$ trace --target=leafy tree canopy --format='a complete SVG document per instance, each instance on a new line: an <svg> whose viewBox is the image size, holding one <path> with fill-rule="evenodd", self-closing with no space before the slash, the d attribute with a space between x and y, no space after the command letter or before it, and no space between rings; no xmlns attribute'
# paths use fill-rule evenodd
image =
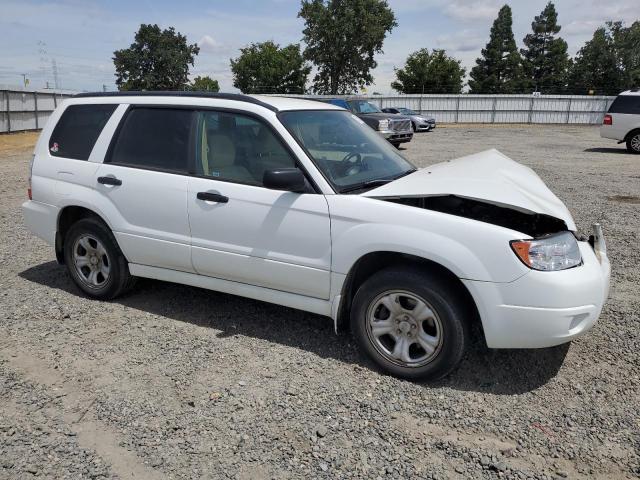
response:
<svg viewBox="0 0 640 480"><path fill-rule="evenodd" d="M471 69L469 83L470 93L500 94L521 93L523 80L522 75L521 57L517 49L512 29L512 10L507 4L500 9L498 16L491 27L489 41L486 46L481 52L482 56L476 60L476 65Z"/></svg>
<svg viewBox="0 0 640 480"><path fill-rule="evenodd" d="M525 35L524 42L526 48L521 50L523 58L523 68L526 79L526 89L540 91L544 93L562 93L565 89L570 61L567 51L567 42L557 36L561 29L557 22L558 16L553 3L549 2L540 15L536 16L532 24L532 33Z"/></svg>
<svg viewBox="0 0 640 480"><path fill-rule="evenodd" d="M194 78L191 84L188 85L188 90L194 91L219 92L220 89L218 81L207 76L198 76Z"/></svg>
<svg viewBox="0 0 640 480"><path fill-rule="evenodd" d="M305 20L305 27L303 31L304 41L307 46L304 53L305 57L315 65L318 71L314 78L313 91L322 94L344 94L351 93L373 83L371 72L377 65L373 55L381 53L385 37L397 24L394 14L385 0L303 0L299 16Z"/></svg>
<svg viewBox="0 0 640 480"><path fill-rule="evenodd" d="M636 21L629 27L625 27L623 23L619 21L617 22L608 22L607 26L611 33L618 63L622 70L621 89L628 89L636 87L640 87L640 21Z"/></svg>
<svg viewBox="0 0 640 480"><path fill-rule="evenodd" d="M157 25L142 24L135 36L135 40L129 48L115 51L113 59L116 72L116 84L120 90L183 90L188 82L189 65L193 66L195 57L199 52L199 47L195 44L189 45L185 36L176 31L173 27L163 30Z"/></svg>
<svg viewBox="0 0 640 480"><path fill-rule="evenodd" d="M609 95L617 95L623 88L623 72L615 52L613 36L607 28L601 27L595 31L591 40L587 41L577 54L574 60L569 79L570 88L574 94L587 94L591 93Z"/></svg>
<svg viewBox="0 0 640 480"><path fill-rule="evenodd" d="M465 71L460 61L446 55L445 51L436 49L430 53L428 49L424 48L409 55L403 68L396 70L396 81L392 82L391 87L401 93L409 94L414 93L461 93Z"/></svg>
<svg viewBox="0 0 640 480"><path fill-rule="evenodd" d="M263 43L254 43L242 49L239 57L231 60L231 68L234 79L234 86L244 93L304 93L307 80L311 68L305 61L300 51L300 45L292 44L282 48L271 40Z"/></svg>

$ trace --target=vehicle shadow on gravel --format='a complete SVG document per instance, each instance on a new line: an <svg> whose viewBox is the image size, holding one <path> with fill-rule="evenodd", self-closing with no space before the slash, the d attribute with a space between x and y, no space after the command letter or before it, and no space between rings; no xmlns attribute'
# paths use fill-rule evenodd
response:
<svg viewBox="0 0 640 480"><path fill-rule="evenodd" d="M349 333L335 335L332 322L324 317L276 305L188 286L144 279L140 279L133 291L129 294L112 301L112 303L175 320L213 328L220 331L216 336L222 338L239 335L252 337L312 352L323 358L332 358L342 362L374 370L375 366L359 355ZM504 395L513 395L531 391L545 384L558 373L568 350L568 344L548 349L526 350L491 350L486 347L480 329L476 328L473 336L475 340L460 365L451 375L437 382L421 383L426 388L447 388ZM69 277L65 268L52 261L29 268L19 274L21 278L48 288L55 288L77 297L81 301L92 302L78 290Z"/></svg>
<svg viewBox="0 0 640 480"><path fill-rule="evenodd" d="M604 153L608 154L612 153L617 154L629 154L629 152L623 146L618 148L612 147L596 147L588 148L584 149L584 152L597 153Z"/></svg>

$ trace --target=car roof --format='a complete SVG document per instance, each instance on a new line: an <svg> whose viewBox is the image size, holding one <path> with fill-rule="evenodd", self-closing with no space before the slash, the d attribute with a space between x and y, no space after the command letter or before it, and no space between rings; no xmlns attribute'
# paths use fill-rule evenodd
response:
<svg viewBox="0 0 640 480"><path fill-rule="evenodd" d="M297 98L281 96L249 95L230 93L196 92L188 91L123 91L119 92L104 92L82 93L78 94L73 97L82 99L89 98L112 98L125 97L130 101L131 97L156 97L160 98L164 97L173 99L171 103L175 103L175 98L179 97L229 100L243 102L261 106L275 112L295 110L317 110L321 109L332 110L339 110L339 108L330 104L323 104L320 108L318 103L313 101Z"/></svg>
<svg viewBox="0 0 640 480"><path fill-rule="evenodd" d="M633 89L621 92L619 95L627 95L636 96L640 96L640 89L636 88L637 89Z"/></svg>

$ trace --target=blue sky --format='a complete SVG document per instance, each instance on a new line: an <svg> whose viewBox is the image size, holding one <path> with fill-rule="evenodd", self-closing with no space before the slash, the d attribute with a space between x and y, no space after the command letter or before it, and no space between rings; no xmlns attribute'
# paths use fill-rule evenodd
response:
<svg viewBox="0 0 640 480"><path fill-rule="evenodd" d="M190 43L198 43L202 48L191 71L192 75L209 75L219 80L224 91L234 91L228 59L237 56L240 48L252 42L273 40L282 45L301 41L303 23L297 16L300 0L213 0L207 1L185 0L102 1L62 0L39 1L29 0L0 0L0 85L21 85L23 72L30 78L30 87L42 88L47 80L53 86L52 59L56 61L60 86L67 89L86 90L115 89L112 56L114 50L129 46L140 23L156 23L163 27L173 26L187 37ZM469 69L487 41L491 24L504 0L389 0L399 24L385 41L384 54L377 55L378 67L374 72L375 83L368 91L390 92L394 67L401 67L407 55L420 48L445 48L447 53L456 57ZM570 53L574 54L601 24L608 20L624 20L629 24L640 17L640 0L556 0L562 30L561 35L568 41ZM542 10L547 0L513 0L508 2L513 10L516 41L520 47L534 17Z"/></svg>

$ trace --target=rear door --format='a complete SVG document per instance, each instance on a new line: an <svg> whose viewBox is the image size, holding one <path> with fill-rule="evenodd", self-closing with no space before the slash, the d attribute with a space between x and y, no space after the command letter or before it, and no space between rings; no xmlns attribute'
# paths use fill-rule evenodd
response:
<svg viewBox="0 0 640 480"><path fill-rule="evenodd" d="M189 272L193 271L190 255L190 233L187 209L188 174L192 156L192 125L196 113L190 109L133 105L125 114L115 134L104 161L95 175L95 188L107 201L112 210L110 218L117 240L129 262Z"/></svg>

